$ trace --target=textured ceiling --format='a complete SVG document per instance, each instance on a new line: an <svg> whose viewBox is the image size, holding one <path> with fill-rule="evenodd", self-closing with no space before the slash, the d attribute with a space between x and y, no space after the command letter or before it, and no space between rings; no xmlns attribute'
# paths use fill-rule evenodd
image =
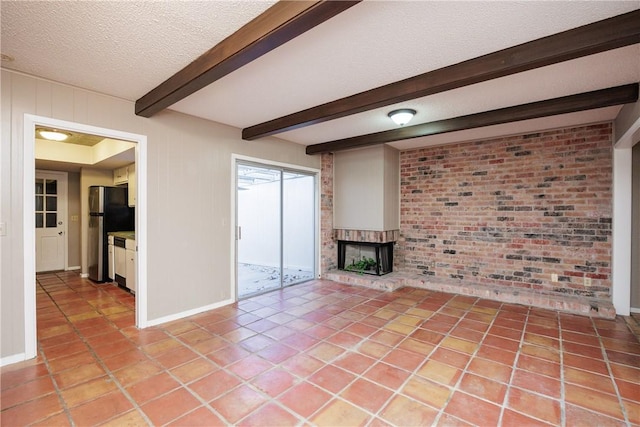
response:
<svg viewBox="0 0 640 427"><path fill-rule="evenodd" d="M134 101L152 89L216 44L271 6L276 1L182 1L178 0L160 1L13 1L1 0L1 52L13 56L15 61L2 66L38 76Z"/></svg>
<svg viewBox="0 0 640 427"><path fill-rule="evenodd" d="M508 1L494 2L378 1L366 0L227 76L173 105L171 109L241 128L488 53L640 8L640 1ZM131 100L136 100L267 8L274 2L182 1L71 2L63 1L31 2L2 0L2 52L17 59L2 66ZM276 136L305 145L393 128L386 114L395 107L411 107L419 111L414 124L640 81L640 45L635 45L442 93L280 134ZM404 148L515 133L531 125L539 129L614 119L618 107L528 121L519 125L504 125L392 143L399 148Z"/></svg>

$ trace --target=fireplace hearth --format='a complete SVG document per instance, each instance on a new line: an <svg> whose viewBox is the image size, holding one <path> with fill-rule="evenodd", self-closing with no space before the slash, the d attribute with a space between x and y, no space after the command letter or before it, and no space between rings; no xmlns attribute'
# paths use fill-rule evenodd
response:
<svg viewBox="0 0 640 427"><path fill-rule="evenodd" d="M350 271L362 274L378 275L379 276L392 272L393 266L393 248L394 242L379 243L375 242L361 242L338 240L338 269L346 271Z"/></svg>

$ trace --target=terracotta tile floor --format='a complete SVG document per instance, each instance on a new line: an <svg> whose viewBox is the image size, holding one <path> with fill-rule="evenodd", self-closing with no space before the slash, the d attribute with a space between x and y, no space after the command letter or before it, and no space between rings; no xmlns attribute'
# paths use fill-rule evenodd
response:
<svg viewBox="0 0 640 427"><path fill-rule="evenodd" d="M238 304L145 330L134 328L133 296L111 285L95 285L71 273L38 275L38 330L40 355L37 359L1 368L1 425L229 425L431 425L605 425L640 425L640 344L626 323L635 319L600 320L498 302L408 288L390 293L340 285L329 281L315 281L239 302Z"/></svg>

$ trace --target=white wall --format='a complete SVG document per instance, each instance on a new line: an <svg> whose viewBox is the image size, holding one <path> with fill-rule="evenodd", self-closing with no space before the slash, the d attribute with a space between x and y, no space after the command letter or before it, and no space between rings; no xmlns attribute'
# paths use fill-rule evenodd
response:
<svg viewBox="0 0 640 427"><path fill-rule="evenodd" d="M632 267L631 276L631 309L635 312L640 312L640 144L636 144L632 150L632 226L631 230L632 246L631 251L632 259L631 263Z"/></svg>
<svg viewBox="0 0 640 427"><path fill-rule="evenodd" d="M396 149L383 145L339 152L334 154L334 183L340 183L339 187L334 185L334 228L342 229L382 231L399 229L399 154Z"/></svg>
<svg viewBox="0 0 640 427"><path fill-rule="evenodd" d="M80 174L76 172L70 172L68 175L68 216L67 220L68 228L68 264L69 268L81 267L81 226L80 219L81 211L80 188Z"/></svg>
<svg viewBox="0 0 640 427"><path fill-rule="evenodd" d="M123 100L17 73L3 69L1 77L1 119L0 182L1 190L0 221L7 224L7 234L0 237L0 332L2 339L0 358L7 360L25 351L24 297L23 216L23 125L25 113L143 135L147 135L148 157L147 181L148 223L148 317L151 321L228 300L231 296L233 243L230 230L232 178L231 157L232 153L319 169L320 156L306 156L303 146L272 138L251 142L241 140L241 130L167 110L149 119L134 116L134 102Z"/></svg>

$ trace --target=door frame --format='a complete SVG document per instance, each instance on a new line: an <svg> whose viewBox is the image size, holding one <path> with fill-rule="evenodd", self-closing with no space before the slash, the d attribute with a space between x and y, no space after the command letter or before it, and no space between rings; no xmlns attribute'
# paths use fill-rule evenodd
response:
<svg viewBox="0 0 640 427"><path fill-rule="evenodd" d="M238 162L246 162L260 165L276 167L294 171L306 172L314 176L315 187L314 192L314 205L315 215L314 236L315 246L314 250L315 256L314 264L315 278L320 278L320 261L321 257L320 244L320 226L321 222L320 215L320 190L321 172L319 169L247 156L233 153L231 156L231 217L232 226L230 227L231 249L232 256L230 262L232 275L231 280L231 297L234 302L238 300L237 290L238 282L237 259L238 255L237 234L238 227L237 220L237 168Z"/></svg>
<svg viewBox="0 0 640 427"><path fill-rule="evenodd" d="M63 171L53 171L36 169L35 172L36 176L39 173L55 174L60 176L64 176L64 192L65 196L64 211L64 224L63 228L64 238L63 246L64 258L64 271L69 271L68 252L68 217L69 219L68 210L68 173Z"/></svg>
<svg viewBox="0 0 640 427"><path fill-rule="evenodd" d="M137 262L136 276L137 289L135 303L136 327L141 328L149 327L147 308L148 295L147 290L147 141L146 135L137 134L24 113L23 126L23 251L25 346L25 359L36 358L37 352L35 246L35 224L33 220L33 212L35 212L35 131L36 125L102 136L109 138L135 142L136 182L136 226Z"/></svg>

